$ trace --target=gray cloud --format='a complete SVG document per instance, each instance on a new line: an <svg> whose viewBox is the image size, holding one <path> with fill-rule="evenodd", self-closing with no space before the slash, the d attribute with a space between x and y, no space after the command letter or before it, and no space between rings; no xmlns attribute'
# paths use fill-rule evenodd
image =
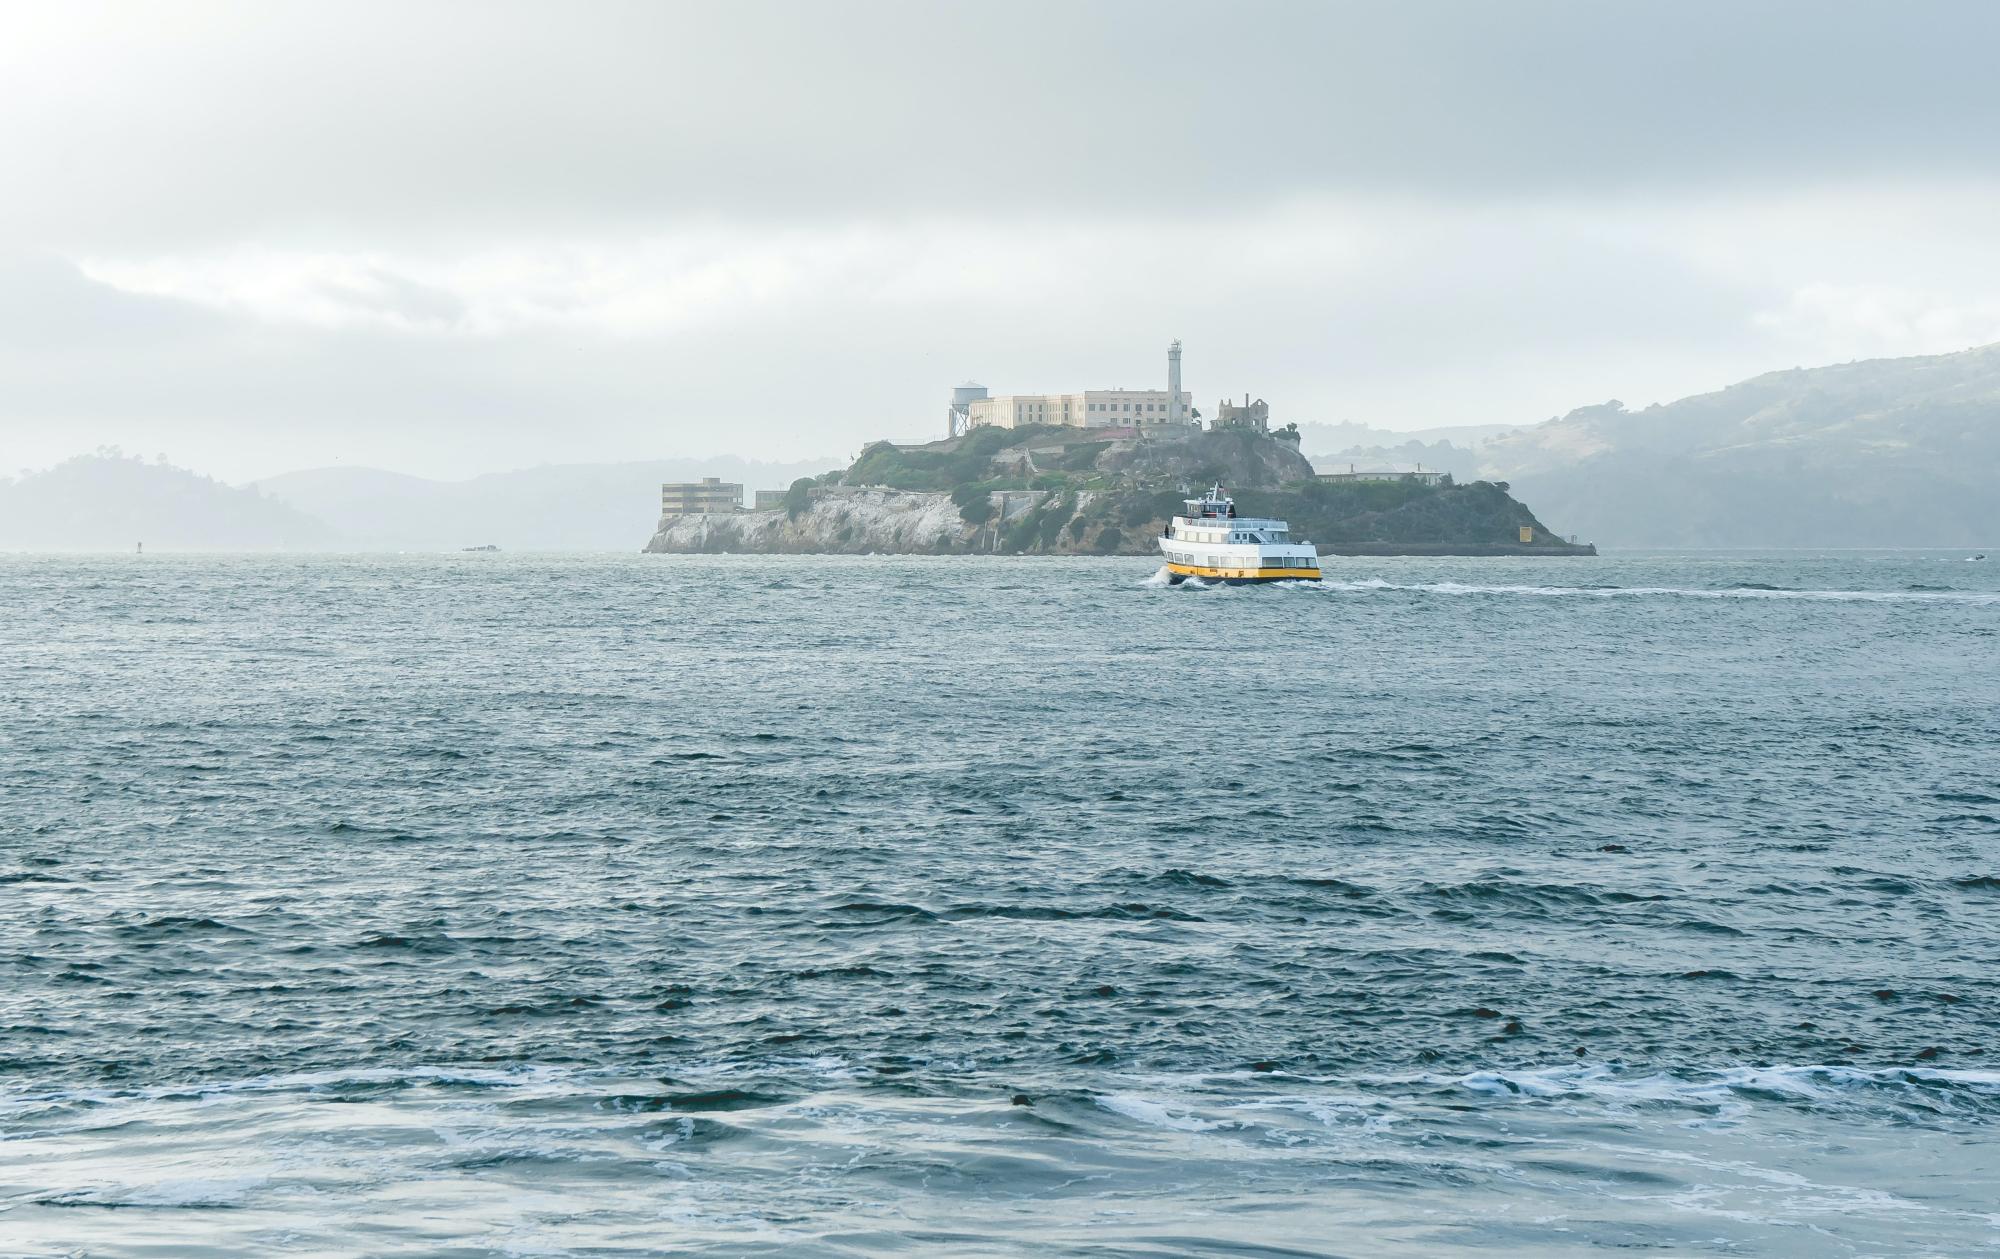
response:
<svg viewBox="0 0 2000 1259"><path fill-rule="evenodd" d="M725 4L80 6L42 18L42 47L17 39L0 96L19 125L0 133L0 159L36 195L8 198L1 222L68 249L226 241L275 230L332 238L472 234L717 215L806 218L984 207L1161 215L1309 192L1397 189L1480 197L1919 173L1988 174L2000 156L2000 98L1991 87L2000 8L1974 0L1886 5L1754 2L1165 3L736 3Z"/></svg>
<svg viewBox="0 0 2000 1259"><path fill-rule="evenodd" d="M170 346L217 332L226 321L188 302L127 292L87 278L74 262L50 254L26 254L0 258L0 352L21 355L60 352L87 353L100 350L126 351Z"/></svg>
<svg viewBox="0 0 2000 1259"><path fill-rule="evenodd" d="M971 373L1000 388L1063 388L1151 379L1164 340L1182 336L1198 394L1264 393L1287 418L1406 426L1532 419L1615 394L1637 404L1798 361L1944 349L2000 334L2000 97L1988 64L2000 8L1982 3L931 4L40 5L0 16L0 163L14 192L0 203L0 302L0 437L27 462L117 440L241 477L340 459L450 475L543 460L759 451L796 457L846 453L870 437L926 432L947 386Z"/></svg>

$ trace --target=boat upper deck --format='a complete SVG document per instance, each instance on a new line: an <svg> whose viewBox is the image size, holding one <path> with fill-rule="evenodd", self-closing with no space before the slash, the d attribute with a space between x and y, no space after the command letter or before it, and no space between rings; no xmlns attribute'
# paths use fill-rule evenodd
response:
<svg viewBox="0 0 2000 1259"><path fill-rule="evenodd" d="M1174 517L1168 535L1179 541L1222 544L1290 544L1292 540L1287 523L1281 520L1246 518L1217 520Z"/></svg>
<svg viewBox="0 0 2000 1259"><path fill-rule="evenodd" d="M1288 545L1292 543L1288 522L1276 518L1238 517L1234 503L1217 483L1205 496L1185 499L1186 514L1173 516L1166 532L1167 536L1180 541L1216 544L1237 544Z"/></svg>
<svg viewBox="0 0 2000 1259"><path fill-rule="evenodd" d="M1230 531L1285 531L1289 527L1286 521L1274 518L1236 517L1202 517L1176 516L1171 518L1175 527L1218 529Z"/></svg>

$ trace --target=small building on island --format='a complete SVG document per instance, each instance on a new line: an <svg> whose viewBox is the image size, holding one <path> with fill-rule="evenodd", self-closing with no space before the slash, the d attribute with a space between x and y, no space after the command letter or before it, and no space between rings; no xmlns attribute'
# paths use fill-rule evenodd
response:
<svg viewBox="0 0 2000 1259"><path fill-rule="evenodd" d="M1351 464L1346 472L1318 473L1317 480L1332 483L1369 483L1410 482L1430 486L1449 484L1452 480L1450 472L1422 469L1420 464L1408 469L1393 465L1362 470Z"/></svg>
<svg viewBox="0 0 2000 1259"><path fill-rule="evenodd" d="M785 507L788 489L759 489L754 491L753 510L758 511L778 510Z"/></svg>
<svg viewBox="0 0 2000 1259"><path fill-rule="evenodd" d="M732 514L742 510L744 487L741 483L725 483L714 477L706 477L696 483L662 483L662 516L677 516L713 514Z"/></svg>
<svg viewBox="0 0 2000 1259"><path fill-rule="evenodd" d="M1260 398L1253 403L1247 393L1243 403L1239 405L1224 399L1219 405L1212 427L1217 430L1235 429L1269 433L1269 407L1266 401Z"/></svg>

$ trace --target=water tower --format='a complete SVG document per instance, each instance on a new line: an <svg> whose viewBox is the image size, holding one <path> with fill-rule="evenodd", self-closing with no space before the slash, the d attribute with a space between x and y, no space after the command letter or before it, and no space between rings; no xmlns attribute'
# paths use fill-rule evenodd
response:
<svg viewBox="0 0 2000 1259"><path fill-rule="evenodd" d="M970 428L969 409L972 402L985 399L989 396L986 386L968 382L954 388L948 414L948 439L963 435Z"/></svg>

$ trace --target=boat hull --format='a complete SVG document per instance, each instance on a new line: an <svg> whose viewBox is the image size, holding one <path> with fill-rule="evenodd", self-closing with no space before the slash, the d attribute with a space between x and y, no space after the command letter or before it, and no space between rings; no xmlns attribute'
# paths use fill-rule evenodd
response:
<svg viewBox="0 0 2000 1259"><path fill-rule="evenodd" d="M1246 585L1285 581L1318 581L1322 575L1318 568L1235 568L1185 564L1169 561L1166 565L1169 584L1179 584L1191 579L1213 584Z"/></svg>

